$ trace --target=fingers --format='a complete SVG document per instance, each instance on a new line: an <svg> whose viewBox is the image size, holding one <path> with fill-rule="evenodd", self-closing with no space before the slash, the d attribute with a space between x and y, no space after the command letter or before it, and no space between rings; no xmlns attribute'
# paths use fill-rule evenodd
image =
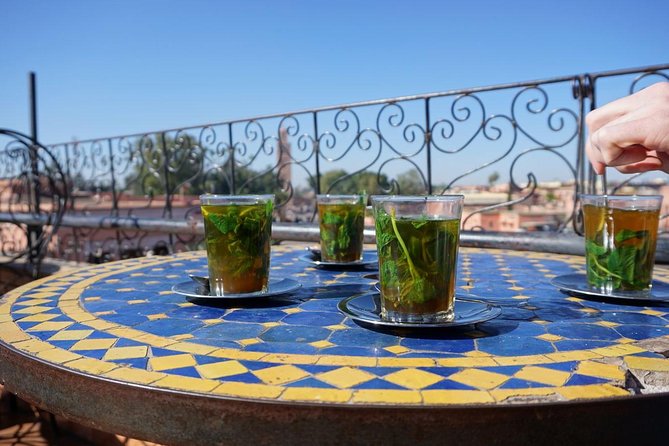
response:
<svg viewBox="0 0 669 446"><path fill-rule="evenodd" d="M657 156L647 156L644 160L634 163L616 167L617 170L622 173L627 174L639 173L657 170L662 170L666 172L669 168L669 157L665 154L660 154Z"/></svg>
<svg viewBox="0 0 669 446"><path fill-rule="evenodd" d="M654 98L666 96L669 89L669 83L661 82L652 85L632 95L618 99L590 112L586 116L586 123L590 132L593 133L608 123L617 119L633 110L637 110L641 108Z"/></svg>

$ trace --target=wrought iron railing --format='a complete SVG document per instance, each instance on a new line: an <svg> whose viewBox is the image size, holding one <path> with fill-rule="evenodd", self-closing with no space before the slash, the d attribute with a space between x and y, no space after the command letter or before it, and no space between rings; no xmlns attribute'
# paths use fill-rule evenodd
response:
<svg viewBox="0 0 669 446"><path fill-rule="evenodd" d="M604 182L595 176L584 156L584 115L599 103L636 91L654 82L669 80L669 64L587 74L354 103L146 133L53 144L48 147L65 171L73 190L56 243L52 241L51 252L62 259L97 261L196 248L202 241L197 196L202 192L235 193L276 193L278 207L277 237L310 238L317 236L313 226L316 193L346 193L364 190L371 194L412 194L465 192L470 204L463 221L464 239L483 240L505 228L490 224L490 216L508 213L510 209L528 215L526 226L512 225L513 230L547 228L561 234L579 231L577 193L596 190ZM647 176L612 176L607 179L619 189L633 184L640 185ZM17 217L24 224L38 224L40 216L29 216ZM486 230L494 226L496 231L478 235L467 231ZM523 240L538 240L542 237L525 234ZM533 223L532 212L544 219ZM1 239L3 249L11 242ZM646 187L660 187L647 181Z"/></svg>

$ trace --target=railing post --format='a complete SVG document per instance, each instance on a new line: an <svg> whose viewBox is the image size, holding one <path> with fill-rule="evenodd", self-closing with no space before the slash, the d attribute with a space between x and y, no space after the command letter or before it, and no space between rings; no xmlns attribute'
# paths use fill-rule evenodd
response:
<svg viewBox="0 0 669 446"><path fill-rule="evenodd" d="M432 174L431 151L431 132L430 111L429 104L430 98L425 98L425 114L426 118L425 123L425 140L426 148L427 176L427 180L428 186L427 193L431 195L433 190L432 183Z"/></svg>
<svg viewBox="0 0 669 446"><path fill-rule="evenodd" d="M29 78L31 135L32 143L29 152L30 169L29 200L30 213L40 214L40 192L39 159L37 142L38 140L37 106L36 89L36 76L34 72L30 72ZM28 225L27 230L27 241L29 249L29 262L33 268L33 275L37 274L37 268L41 247L40 242L44 228L37 225Z"/></svg>
<svg viewBox="0 0 669 446"><path fill-rule="evenodd" d="M232 122L228 126L229 147L230 155L229 161L230 163L230 177L231 179L230 184L230 194L233 195L236 193L235 165L235 151L233 143L232 126Z"/></svg>
<svg viewBox="0 0 669 446"><path fill-rule="evenodd" d="M318 127L317 112L313 112L314 137L315 165L315 194L321 194L320 181L320 142L318 132Z"/></svg>

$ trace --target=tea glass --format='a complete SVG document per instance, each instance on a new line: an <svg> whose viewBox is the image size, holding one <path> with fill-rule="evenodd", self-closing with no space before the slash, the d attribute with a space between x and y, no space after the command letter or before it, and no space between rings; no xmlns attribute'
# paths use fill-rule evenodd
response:
<svg viewBox="0 0 669 446"><path fill-rule="evenodd" d="M270 244L274 195L223 195L205 194L200 196L201 208L204 221L210 289L211 295L222 296L231 294L258 293L267 293L270 262Z"/></svg>
<svg viewBox="0 0 669 446"><path fill-rule="evenodd" d="M377 247L379 261L380 315L382 319L395 322L428 323L450 322L455 319L454 306L460 227L464 197L460 195L437 195L433 196L372 196L372 205L374 212Z"/></svg>
<svg viewBox="0 0 669 446"><path fill-rule="evenodd" d="M643 297L650 294L658 231L660 211L663 197L659 195L600 195L582 194L581 198L584 221L586 266L588 286L598 292L605 294L617 293L626 295Z"/></svg>
<svg viewBox="0 0 669 446"><path fill-rule="evenodd" d="M367 198L366 194L351 194L349 195L317 195L317 202L319 217L321 257L322 262L343 263L358 262L362 260L363 252L364 221Z"/></svg>

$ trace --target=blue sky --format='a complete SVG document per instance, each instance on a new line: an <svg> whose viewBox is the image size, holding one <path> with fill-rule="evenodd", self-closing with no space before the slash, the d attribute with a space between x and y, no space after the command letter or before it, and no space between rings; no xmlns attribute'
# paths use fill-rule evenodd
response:
<svg viewBox="0 0 669 446"><path fill-rule="evenodd" d="M444 1L407 0L363 1L276 1L159 1L155 0L81 1L0 0L0 126L28 131L27 72L36 71L38 78L40 140L49 143L143 132L365 100L669 62L669 2L665 0L598 1Z"/></svg>

